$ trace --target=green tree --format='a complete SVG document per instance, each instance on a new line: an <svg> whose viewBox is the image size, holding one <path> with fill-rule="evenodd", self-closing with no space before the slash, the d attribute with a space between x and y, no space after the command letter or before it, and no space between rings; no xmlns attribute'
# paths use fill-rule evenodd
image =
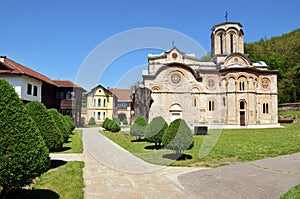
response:
<svg viewBox="0 0 300 199"><path fill-rule="evenodd" d="M56 151L62 148L64 141L63 136L61 132L58 128L53 118L48 112L45 106L40 102L35 101L27 104L26 107L27 112L33 119L36 123L43 138L45 143L50 151Z"/></svg>
<svg viewBox="0 0 300 199"><path fill-rule="evenodd" d="M138 139L141 139L144 135L147 125L147 122L144 117L140 116L138 117L137 117L132 125L131 124L130 131L130 135L135 136L137 140Z"/></svg>
<svg viewBox="0 0 300 199"><path fill-rule="evenodd" d="M111 129L109 129L113 132L119 132L121 129L118 123L116 122L118 121L113 120L112 122Z"/></svg>
<svg viewBox="0 0 300 199"><path fill-rule="evenodd" d="M166 131L163 136L162 141L163 145L167 148L172 150L176 152L176 154L181 154L186 150L190 148L193 144L193 142L194 138L190 128L183 119L176 119L171 123Z"/></svg>
<svg viewBox="0 0 300 199"><path fill-rule="evenodd" d="M107 130L107 126L108 124L109 118L106 118L102 124L102 127Z"/></svg>
<svg viewBox="0 0 300 199"><path fill-rule="evenodd" d="M127 117L124 117L123 122L122 120L123 125L128 125L128 122Z"/></svg>
<svg viewBox="0 0 300 199"><path fill-rule="evenodd" d="M64 142L67 142L69 138L70 134L70 131L68 127L63 118L63 117L56 109L52 108L50 109L48 109L49 114L52 116L56 124L60 130L61 134L62 133L64 140Z"/></svg>
<svg viewBox="0 0 300 199"><path fill-rule="evenodd" d="M33 179L39 176L48 170L50 165L49 151L33 119L28 115L22 102L12 86L8 84L5 80L0 79L0 127L0 186L2 186L1 197L6 198L9 191L18 188L20 188L31 183Z"/></svg>
<svg viewBox="0 0 300 199"><path fill-rule="evenodd" d="M160 145L162 141L162 138L165 132L168 127L168 125L166 121L160 116L152 119L152 120L147 127L145 131L145 136L144 136L146 140L152 143L155 143L155 146Z"/></svg>
<svg viewBox="0 0 300 199"><path fill-rule="evenodd" d="M91 126L96 125L96 123L94 117L91 117L88 123L88 125L93 125Z"/></svg>
<svg viewBox="0 0 300 199"><path fill-rule="evenodd" d="M72 118L70 117L72 116L67 115L65 115L63 116L66 123L68 123L68 124L70 128L71 133L75 128L75 124Z"/></svg>

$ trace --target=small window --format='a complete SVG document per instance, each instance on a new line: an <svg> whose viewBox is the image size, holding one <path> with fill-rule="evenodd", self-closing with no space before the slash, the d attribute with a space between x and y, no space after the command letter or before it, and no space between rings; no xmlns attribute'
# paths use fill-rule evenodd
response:
<svg viewBox="0 0 300 199"><path fill-rule="evenodd" d="M223 99L223 106L226 106L226 100L224 96Z"/></svg>
<svg viewBox="0 0 300 199"><path fill-rule="evenodd" d="M233 45L234 45L233 42L233 34L230 34L230 52L233 53L234 52Z"/></svg>
<svg viewBox="0 0 300 199"><path fill-rule="evenodd" d="M223 54L223 39L222 34L219 35L220 39L220 54Z"/></svg>
<svg viewBox="0 0 300 199"><path fill-rule="evenodd" d="M263 114L268 114L269 112L268 107L268 103L263 103Z"/></svg>
<svg viewBox="0 0 300 199"><path fill-rule="evenodd" d="M240 109L243 110L245 109L245 103L246 102L242 101L240 103Z"/></svg>
<svg viewBox="0 0 300 199"><path fill-rule="evenodd" d="M64 99L64 92L60 92L60 99Z"/></svg>
<svg viewBox="0 0 300 199"><path fill-rule="evenodd" d="M95 108L96 106L96 100L95 98L93 102L95 102L93 104Z"/></svg>
<svg viewBox="0 0 300 199"><path fill-rule="evenodd" d="M100 120L101 112L98 112L97 116L97 120Z"/></svg>
<svg viewBox="0 0 300 199"><path fill-rule="evenodd" d="M245 85L243 81L242 80L239 84L239 89L240 91L244 91L245 89Z"/></svg>
<svg viewBox="0 0 300 199"><path fill-rule="evenodd" d="M102 106L101 105L101 99L98 99L98 107Z"/></svg>
<svg viewBox="0 0 300 199"><path fill-rule="evenodd" d="M210 100L208 104L208 110L210 111L214 111L215 109L215 104L213 100Z"/></svg>
<svg viewBox="0 0 300 199"><path fill-rule="evenodd" d="M106 107L106 99L103 99L103 106Z"/></svg>
<svg viewBox="0 0 300 199"><path fill-rule="evenodd" d="M33 96L37 96L38 92L38 87L36 86L32 87L34 88L33 91Z"/></svg>
<svg viewBox="0 0 300 199"><path fill-rule="evenodd" d="M197 99L195 97L193 100L193 107L197 107Z"/></svg>
<svg viewBox="0 0 300 199"><path fill-rule="evenodd" d="M103 112L103 120L107 119L106 118L106 114L107 113Z"/></svg>
<svg viewBox="0 0 300 199"><path fill-rule="evenodd" d="M32 85L28 83L27 86L27 93L28 95L32 95Z"/></svg>
<svg viewBox="0 0 300 199"><path fill-rule="evenodd" d="M73 96L73 92L69 91L67 92L66 93L66 99L71 99Z"/></svg>

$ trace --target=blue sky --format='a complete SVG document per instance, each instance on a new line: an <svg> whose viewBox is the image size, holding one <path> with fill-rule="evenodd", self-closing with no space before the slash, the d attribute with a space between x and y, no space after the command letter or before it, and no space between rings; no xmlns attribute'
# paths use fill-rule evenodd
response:
<svg viewBox="0 0 300 199"><path fill-rule="evenodd" d="M169 29L182 33L196 41L208 52L210 51L210 29L214 25L225 21L224 14L227 9L229 16L229 21L240 22L243 26L246 42L253 42L265 37L279 36L290 31L300 28L300 2L295 0L277 1L267 0L263 1L259 0L246 1L240 0L219 0L211 1L183 0L161 1L155 0L149 1L135 0L119 1L115 0L105 1L87 0L83 1L75 0L46 0L40 1L36 0L18 1L14 0L6 1L2 0L0 16L1 21L0 46L0 55L4 55L53 79L68 79L77 83L77 75L90 54L102 43L108 40L115 35L131 29L147 27L157 27ZM163 50L145 48L121 55L107 66L101 66L101 61L107 54L98 54L99 66L106 69L99 78L98 82L85 83L81 81L80 85L89 90L94 85L101 84L106 87L127 87L138 80L141 69L146 67L148 53L159 53ZM180 41L170 37L167 42L172 46L172 41L180 46ZM192 49L184 48L185 53L193 53ZM112 52L119 46L115 45L113 49L107 49ZM85 82L89 81L88 74Z"/></svg>

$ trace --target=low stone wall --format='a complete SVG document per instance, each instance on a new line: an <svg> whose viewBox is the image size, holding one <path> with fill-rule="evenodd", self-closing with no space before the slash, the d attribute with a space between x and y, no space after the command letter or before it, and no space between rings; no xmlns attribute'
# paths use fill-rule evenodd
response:
<svg viewBox="0 0 300 199"><path fill-rule="evenodd" d="M278 111L293 111L300 110L300 102L297 102L293 103L289 103L279 104L278 107Z"/></svg>

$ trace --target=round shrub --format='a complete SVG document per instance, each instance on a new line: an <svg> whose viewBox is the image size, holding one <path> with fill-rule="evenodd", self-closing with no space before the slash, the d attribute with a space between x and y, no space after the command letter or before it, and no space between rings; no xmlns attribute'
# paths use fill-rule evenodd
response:
<svg viewBox="0 0 300 199"><path fill-rule="evenodd" d="M107 118L106 118L103 123L102 126L104 129L107 129L109 119Z"/></svg>
<svg viewBox="0 0 300 199"><path fill-rule="evenodd" d="M64 141L62 133L60 131L55 123L54 119L53 118L48 112L45 106L40 102L35 101L27 104L26 107L27 112L33 119L36 123L44 140L45 143L50 151L56 151L62 148Z"/></svg>
<svg viewBox="0 0 300 199"><path fill-rule="evenodd" d="M111 129L109 129L113 132L119 132L121 129L117 122L116 121L112 121Z"/></svg>
<svg viewBox="0 0 300 199"><path fill-rule="evenodd" d="M28 115L22 102L12 86L8 84L5 80L0 79L0 135L0 186L2 187L2 191L1 195L5 198L8 192L16 188L20 188L31 183L33 179L39 176L50 168L50 164L49 151L33 119Z"/></svg>
<svg viewBox="0 0 300 199"><path fill-rule="evenodd" d="M125 125L128 125L128 122L126 117L125 117L122 122L124 126Z"/></svg>
<svg viewBox="0 0 300 199"><path fill-rule="evenodd" d="M69 138L70 132L69 127L68 129L67 125L64 120L63 117L56 109L52 108L50 109L48 109L49 114L52 116L56 124L60 130L63 136L64 140L64 142L67 142Z"/></svg>
<svg viewBox="0 0 300 199"><path fill-rule="evenodd" d="M94 117L91 117L88 123L88 125L92 125L90 126L96 125L96 123Z"/></svg>
<svg viewBox="0 0 300 199"><path fill-rule="evenodd" d="M172 150L176 152L176 154L181 154L186 150L190 148L193 143L194 138L190 128L183 119L175 119L170 125L163 136L162 141L163 145L167 146L165 147Z"/></svg>
<svg viewBox="0 0 300 199"><path fill-rule="evenodd" d="M109 119L107 126L107 130L111 131L112 126L113 124L113 120Z"/></svg>
<svg viewBox="0 0 300 199"><path fill-rule="evenodd" d="M130 131L130 135L135 136L137 140L138 139L141 139L144 135L147 125L147 122L144 117L140 116L138 117L137 117L132 125L131 124Z"/></svg>
<svg viewBox="0 0 300 199"><path fill-rule="evenodd" d="M161 116L153 118L149 125L147 127L145 131L145 135L144 136L146 140L152 143L155 143L155 145L160 145L162 141L162 138L165 132L168 127L168 125L166 121Z"/></svg>

